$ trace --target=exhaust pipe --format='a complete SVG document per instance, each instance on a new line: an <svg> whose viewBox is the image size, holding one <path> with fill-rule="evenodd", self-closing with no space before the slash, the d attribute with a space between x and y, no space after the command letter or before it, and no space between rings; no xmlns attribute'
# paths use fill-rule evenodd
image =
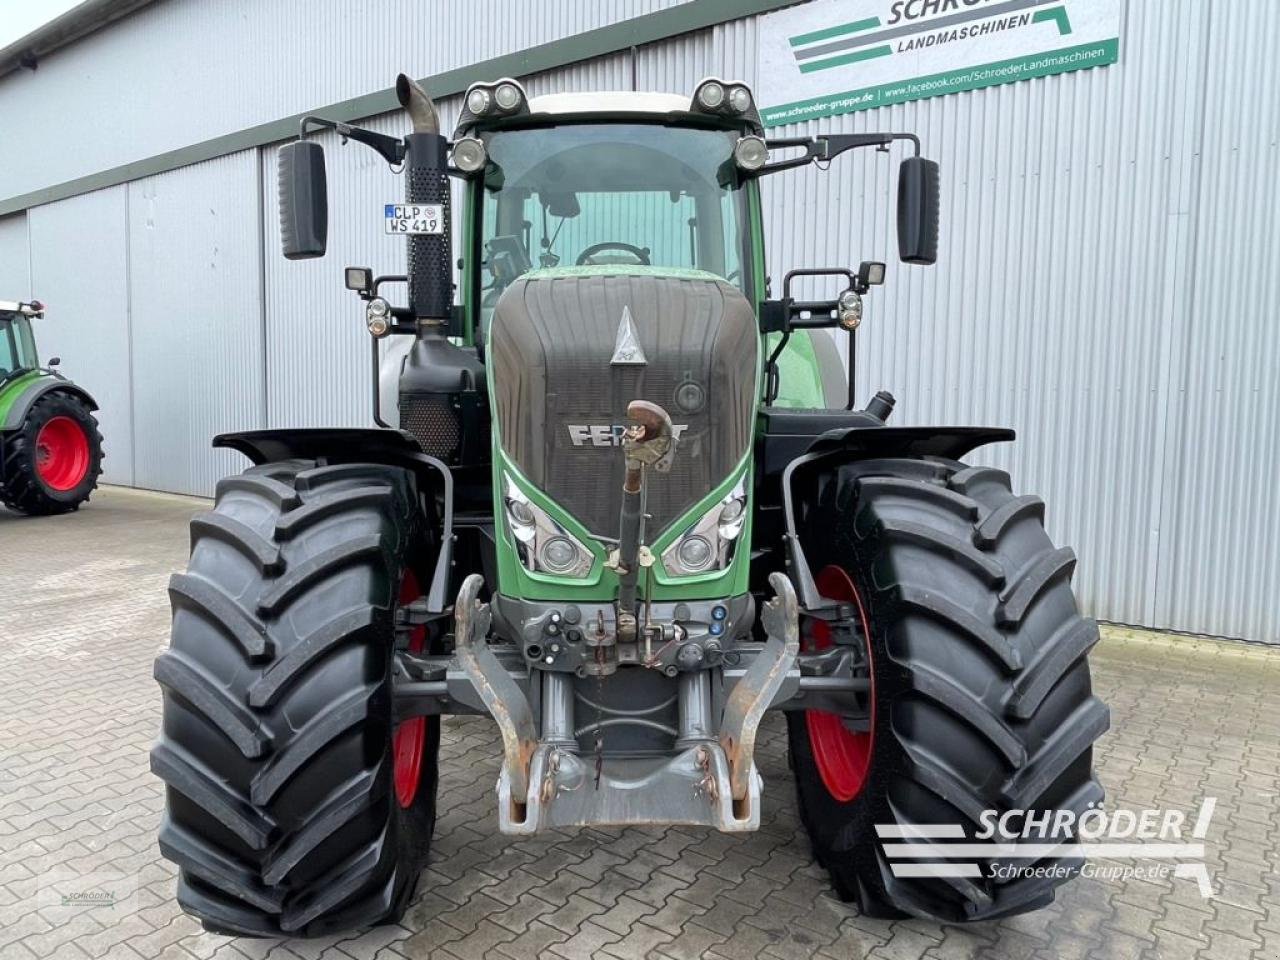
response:
<svg viewBox="0 0 1280 960"><path fill-rule="evenodd" d="M405 138L407 149L405 163L406 203L436 208L438 232L411 234L408 239L409 306L417 320L426 322L422 333L441 337L451 317L453 296L451 238L450 191L447 170L447 140L439 132L439 118L433 103L421 86L403 73L396 80L396 96L411 118L414 131Z"/></svg>
<svg viewBox="0 0 1280 960"><path fill-rule="evenodd" d="M432 101L420 85L402 72L397 76L395 87L397 98L401 106L409 113L413 126L413 132L420 134L439 134L439 117Z"/></svg>

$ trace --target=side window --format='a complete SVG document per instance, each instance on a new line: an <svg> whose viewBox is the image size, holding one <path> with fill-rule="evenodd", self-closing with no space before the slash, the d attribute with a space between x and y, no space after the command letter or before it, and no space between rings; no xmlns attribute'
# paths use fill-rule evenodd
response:
<svg viewBox="0 0 1280 960"><path fill-rule="evenodd" d="M0 320L0 375L8 373L17 366L16 343L13 333L13 325L10 321Z"/></svg>
<svg viewBox="0 0 1280 960"><path fill-rule="evenodd" d="M746 287L745 272L742 267L743 239L739 232L746 229L745 223L739 220L737 213L737 204L741 201L736 194L724 193L720 199L722 217L724 265L724 278L744 291Z"/></svg>
<svg viewBox="0 0 1280 960"><path fill-rule="evenodd" d="M27 318L23 318L15 323L14 327L16 340L17 360L20 365L26 367L33 367L37 365L37 357L36 348L30 322Z"/></svg>

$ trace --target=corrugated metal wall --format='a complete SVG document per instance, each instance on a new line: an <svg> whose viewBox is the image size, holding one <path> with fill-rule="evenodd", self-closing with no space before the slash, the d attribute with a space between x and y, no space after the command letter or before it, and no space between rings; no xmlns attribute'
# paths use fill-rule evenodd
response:
<svg viewBox="0 0 1280 960"><path fill-rule="evenodd" d="M27 215L24 212L0 218L0 299L13 300L24 300L30 297L30 253L29 249Z"/></svg>
<svg viewBox="0 0 1280 960"><path fill-rule="evenodd" d="M982 457L1012 471L1017 488L1045 496L1051 533L1081 555L1077 583L1090 612L1114 620L1280 642L1280 498L1274 478L1280 475L1280 337L1270 313L1280 287L1280 190L1270 173L1280 168L1280 74L1271 52L1280 42L1280 14L1261 0L1224 8L1207 0L1129 0L1118 65L781 128L777 134L887 129L916 131L944 168L942 261L932 270L895 264L892 200L896 158L849 155L829 168L790 172L765 182L769 264L776 284L790 267L889 260L888 284L871 294L857 354L861 393L889 387L899 397L898 422L1006 423L1019 429L1020 442ZM341 286L341 266L364 263L385 274L403 270L403 245L382 235L381 205L400 196L402 185L371 152L329 140L330 252L320 262L279 259L272 148L160 176L128 190L129 295L147 319L134 319L134 408L138 421L137 483L205 493L224 464L203 452L209 433L242 425L368 424L368 346L357 300ZM687 91L707 73L767 84L755 71L757 18L748 18L640 49L635 71L641 88ZM304 75L316 85L260 77L209 99L222 130L383 86L389 58ZM529 44L664 5L641 2L595 6L567 1L506 35ZM530 92L628 88L631 57L619 54L525 79ZM423 43L389 11L369 37L415 36L409 67L423 73L511 48L478 49L464 30L450 43ZM304 28L303 46L332 42L337 6ZM275 37L274 5L255 4L252 33ZM508 7L494 0L460 17L508 23ZM0 251L22 248L23 225L0 219ZM30 212L33 262L59 251L37 244L42 207ZM164 225L153 229L135 208L146 199L160 203ZM180 399L171 418L148 412L173 390ZM369 122L374 129L400 133L403 119L384 115ZM166 307L186 299L187 317L167 322ZM204 235L221 228L234 256ZM435 50L450 51L448 64L424 61ZM426 15L385 0L409 20ZM186 4L156 7L171 19ZM209 11L208 31L228 29ZM442 111L449 125L458 107L453 100Z"/></svg>
<svg viewBox="0 0 1280 960"><path fill-rule="evenodd" d="M675 5L679 0L542 0L536 4L509 0L434 0L428 4L401 0L306 0L220 0L216 3L170 0L150 6L41 60L38 71L23 71L4 77L0 108L0 131L22 131L26 163L0 164L0 197L13 196L388 87L401 69L416 77L435 74Z"/></svg>
<svg viewBox="0 0 1280 960"><path fill-rule="evenodd" d="M38 345L42 358L61 357L63 372L89 390L101 407L97 414L105 440L104 481L132 485L137 480L133 468L133 377L130 357L128 243L127 236L128 188L122 185L29 210L32 294L48 303L48 312L37 328Z"/></svg>
<svg viewBox="0 0 1280 960"><path fill-rule="evenodd" d="M1172 313L1182 321L1174 333L1183 344L1166 395L1172 442L1165 456L1160 528L1164 531L1156 586L1156 621L1173 624L1191 623L1231 635L1280 641L1280 320L1275 306L1280 302L1280 76L1275 53L1280 45L1280 4L1256 3L1224 10L1221 4L1195 24L1194 54L1206 63L1193 117L1199 131L1193 163L1193 201L1186 208L1185 248Z"/></svg>
<svg viewBox="0 0 1280 960"><path fill-rule="evenodd" d="M215 433L261 427L265 418L261 226L257 162L253 152L243 152L129 183L129 290L132 325L136 485L154 489L211 492L217 479L239 468L242 458L229 451L213 451L207 442Z"/></svg>

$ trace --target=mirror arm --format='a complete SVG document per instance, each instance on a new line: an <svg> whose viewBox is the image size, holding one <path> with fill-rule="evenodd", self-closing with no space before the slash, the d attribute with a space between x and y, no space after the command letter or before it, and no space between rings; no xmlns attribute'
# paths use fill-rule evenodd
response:
<svg viewBox="0 0 1280 960"><path fill-rule="evenodd" d="M305 139L310 129L331 129L338 133L344 143L348 140L353 140L370 147L378 153L392 166L397 166L403 162L407 149L403 140L351 125L314 116L308 115L303 117L300 122L299 137Z"/></svg>
<svg viewBox="0 0 1280 960"><path fill-rule="evenodd" d="M897 139L908 141L913 145L915 157L920 155L920 140L914 133L856 133L852 134L826 134L813 137L797 137L775 138L765 141L770 150L777 148L804 147L805 154L766 164L755 175L761 176L819 161L828 161L849 150L872 146L884 150Z"/></svg>

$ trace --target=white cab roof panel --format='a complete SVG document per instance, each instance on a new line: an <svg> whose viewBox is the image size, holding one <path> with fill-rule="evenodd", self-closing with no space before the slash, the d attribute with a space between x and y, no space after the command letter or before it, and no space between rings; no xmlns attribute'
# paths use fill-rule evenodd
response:
<svg viewBox="0 0 1280 960"><path fill-rule="evenodd" d="M574 114L627 113L648 113L664 115L674 112L688 112L691 106L691 96L666 93L615 91L577 92L550 94L529 98L529 111L534 114L543 113L559 115Z"/></svg>

